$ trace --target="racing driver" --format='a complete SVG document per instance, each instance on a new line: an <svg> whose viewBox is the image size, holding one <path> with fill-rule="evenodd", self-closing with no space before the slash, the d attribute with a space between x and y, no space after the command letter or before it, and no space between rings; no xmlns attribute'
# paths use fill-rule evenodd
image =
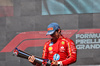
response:
<svg viewBox="0 0 100 66"><path fill-rule="evenodd" d="M42 58L45 59L53 60L52 61L52 65L50 66L68 66L68 65L73 63L76 62L77 54L77 50L74 43L71 39L66 38L65 39L61 33L61 31L60 26L56 23L52 23L48 25L47 29L48 31L46 35L50 35L52 38L48 41L45 43L43 50ZM31 60L28 60L33 63L35 59L33 55L31 58Z"/></svg>

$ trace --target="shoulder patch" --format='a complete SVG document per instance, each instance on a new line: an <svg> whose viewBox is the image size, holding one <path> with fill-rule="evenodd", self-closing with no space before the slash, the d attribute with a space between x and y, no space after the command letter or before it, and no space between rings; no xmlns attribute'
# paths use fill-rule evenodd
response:
<svg viewBox="0 0 100 66"><path fill-rule="evenodd" d="M61 44L64 45L65 43L65 41L62 41Z"/></svg>

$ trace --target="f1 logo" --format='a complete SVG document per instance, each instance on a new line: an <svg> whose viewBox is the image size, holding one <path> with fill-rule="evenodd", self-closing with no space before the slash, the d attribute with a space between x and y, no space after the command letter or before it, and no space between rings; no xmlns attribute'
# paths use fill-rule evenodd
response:
<svg viewBox="0 0 100 66"><path fill-rule="evenodd" d="M50 38L50 36L46 36L46 31L32 31L28 32L23 32L17 35L4 47L0 52L11 52L17 47L22 50L25 50L26 48L33 47L44 46L45 42L49 40ZM74 34L78 31L76 30L62 30L63 35L66 37L70 38L70 37L74 35L72 34Z"/></svg>

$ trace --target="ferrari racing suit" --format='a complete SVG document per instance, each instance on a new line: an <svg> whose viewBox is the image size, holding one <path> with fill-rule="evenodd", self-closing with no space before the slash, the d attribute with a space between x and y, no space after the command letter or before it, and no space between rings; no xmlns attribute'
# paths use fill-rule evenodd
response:
<svg viewBox="0 0 100 66"><path fill-rule="evenodd" d="M60 39L59 37L56 43L51 42L51 40L47 41L44 46L43 51L42 58L46 59L53 60L61 61L63 65L64 66L66 66L70 64L75 62L77 57L77 50L74 43L71 39L66 38L62 37L64 38L60 37Z"/></svg>

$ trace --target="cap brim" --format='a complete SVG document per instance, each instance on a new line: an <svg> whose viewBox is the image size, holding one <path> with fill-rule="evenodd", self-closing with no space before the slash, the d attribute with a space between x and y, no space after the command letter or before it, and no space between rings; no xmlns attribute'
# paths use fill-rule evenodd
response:
<svg viewBox="0 0 100 66"><path fill-rule="evenodd" d="M46 35L50 35L54 33L56 31L48 31Z"/></svg>

